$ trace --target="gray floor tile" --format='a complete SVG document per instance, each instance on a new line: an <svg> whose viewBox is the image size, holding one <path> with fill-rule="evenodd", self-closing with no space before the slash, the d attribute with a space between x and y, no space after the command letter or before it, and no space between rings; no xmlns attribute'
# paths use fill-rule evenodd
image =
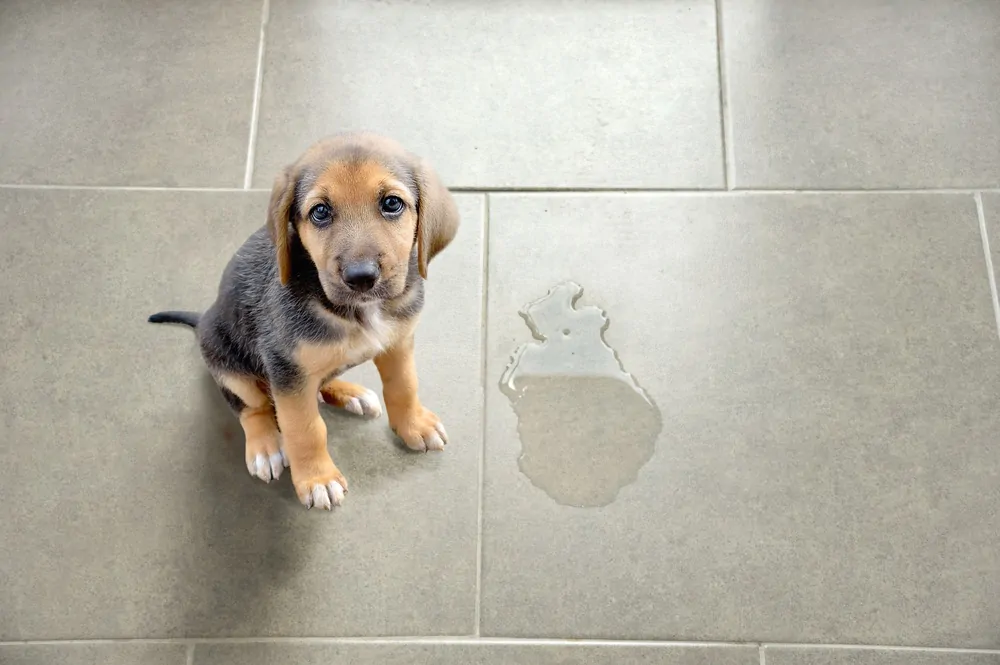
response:
<svg viewBox="0 0 1000 665"><path fill-rule="evenodd" d="M0 249L0 281L19 286L0 295L0 393L9 455L1 488L0 553L4 583L0 587L0 640L31 639L246 635L462 634L472 632L475 597L478 473L481 444L481 196L458 197L465 222L455 243L434 264L428 290L428 307L418 331L418 360L425 403L445 419L453 443L440 455L411 455L395 444L384 420L365 423L335 412L328 416L332 454L351 481L351 496L338 512L307 511L299 505L286 475L270 488L248 476L243 458L243 432L204 370L191 331L145 324L147 314L166 308L203 308L211 302L222 267L245 237L262 222L267 194L0 190L0 226L8 230ZM379 390L375 371L359 374Z"/></svg>
<svg viewBox="0 0 1000 665"><path fill-rule="evenodd" d="M985 653L950 651L934 651L887 649L829 648L817 647L775 647L767 646L765 650L765 662L769 665L1000 665L1000 653Z"/></svg>
<svg viewBox="0 0 1000 665"><path fill-rule="evenodd" d="M500 3L397 0L375 3L358 0L271 0L255 181L260 186L269 185L275 171L289 162L316 137L339 130L364 129L390 134L437 165L448 185L470 187L634 187L710 188L724 185L713 0L667 0L659 2L604 0L582 3L528 0Z"/></svg>
<svg viewBox="0 0 1000 665"><path fill-rule="evenodd" d="M330 663L397 665L522 665L526 663L552 665L759 665L757 647L685 646L630 646L471 644L297 644L293 643L269 644L232 644L199 645L195 651L194 665L268 665L279 662L295 663L299 665L326 665Z"/></svg>
<svg viewBox="0 0 1000 665"><path fill-rule="evenodd" d="M40 184L239 186L244 178L260 29L261 2L243 0L160 2L154 1L87 0L69 3L42 3L31 0L17 0L0 3L0 162L0 182Z"/></svg>
<svg viewBox="0 0 1000 665"><path fill-rule="evenodd" d="M186 665L187 647L182 644L126 644L118 643L84 644L69 644L23 645L0 645L0 661L5 665Z"/></svg>
<svg viewBox="0 0 1000 665"><path fill-rule="evenodd" d="M995 617L1000 615L1000 484L1000 457L994 444L1000 420L1000 356L974 201L971 195L888 194L746 195L491 195L482 618L485 635L790 641L961 646L998 645ZM514 351L533 338L517 311L565 279L584 286L583 301L608 310L607 342L661 410L663 426L647 463L641 438L632 437L634 399L581 395L569 370L588 372L589 364L560 360L553 382L562 376L569 387L509 399L497 386ZM584 355L596 329L542 311L540 328L556 340L547 348ZM602 507L577 508L590 496L571 493L575 486L614 500ZM533 418L519 427L531 435L523 446L513 405Z"/></svg>
<svg viewBox="0 0 1000 665"><path fill-rule="evenodd" d="M829 4L796 0L723 0L723 34L736 187L838 188L949 187L996 186L1000 181L1000 115L996 111L996 100L1000 94L1000 39L1000 3L990 0L952 2L945 0L843 0Z"/></svg>

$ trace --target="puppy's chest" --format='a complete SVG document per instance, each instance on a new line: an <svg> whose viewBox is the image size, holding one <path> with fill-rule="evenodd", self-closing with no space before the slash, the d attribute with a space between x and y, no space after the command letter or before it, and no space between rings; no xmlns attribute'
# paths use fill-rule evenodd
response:
<svg viewBox="0 0 1000 665"><path fill-rule="evenodd" d="M383 352L395 343L398 330L398 325L393 319L386 317L378 310L374 310L357 323L346 325L347 337L340 346L344 355L346 364L353 365L366 361Z"/></svg>
<svg viewBox="0 0 1000 665"><path fill-rule="evenodd" d="M384 316L378 309L360 316L358 321L346 321L338 319L337 322L344 334L337 341L325 344L313 344L305 345L300 349L299 358L304 370L310 375L323 378L340 373L369 360L382 353L396 342L401 329L400 324L394 319Z"/></svg>

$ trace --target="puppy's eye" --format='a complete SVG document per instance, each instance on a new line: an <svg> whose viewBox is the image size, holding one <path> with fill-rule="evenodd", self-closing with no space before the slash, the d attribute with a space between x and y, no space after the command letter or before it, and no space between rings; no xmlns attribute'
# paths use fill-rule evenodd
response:
<svg viewBox="0 0 1000 665"><path fill-rule="evenodd" d="M389 216L395 216L401 214L405 208L405 204L400 197L391 195L382 199L380 203L380 208L383 214Z"/></svg>
<svg viewBox="0 0 1000 665"><path fill-rule="evenodd" d="M315 224L319 226L325 225L330 223L332 219L332 211L329 206L322 204L316 204L310 211L309 216L311 221Z"/></svg>

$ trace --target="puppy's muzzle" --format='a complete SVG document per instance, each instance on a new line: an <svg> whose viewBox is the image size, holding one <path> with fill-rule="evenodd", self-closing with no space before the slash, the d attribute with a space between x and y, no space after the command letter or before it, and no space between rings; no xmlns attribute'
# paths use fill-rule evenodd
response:
<svg viewBox="0 0 1000 665"><path fill-rule="evenodd" d="M370 291L376 284L380 276L380 269L376 262L368 260L346 263L341 268L341 278L346 286L355 292L362 293Z"/></svg>

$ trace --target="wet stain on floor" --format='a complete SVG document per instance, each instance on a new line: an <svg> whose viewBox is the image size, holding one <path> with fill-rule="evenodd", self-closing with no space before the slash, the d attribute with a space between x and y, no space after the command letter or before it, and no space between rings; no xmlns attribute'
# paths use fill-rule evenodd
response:
<svg viewBox="0 0 1000 665"><path fill-rule="evenodd" d="M518 468L538 487L560 504L579 507L599 507L611 503L623 487L635 481L642 466L651 459L662 422L658 407L622 365L615 351L604 341L604 332L610 324L606 312L595 306L576 307L584 288L570 281L551 289L544 297L527 305L520 313L536 341L519 346L501 377L500 388L510 401L518 420L518 432L522 447Z"/></svg>

